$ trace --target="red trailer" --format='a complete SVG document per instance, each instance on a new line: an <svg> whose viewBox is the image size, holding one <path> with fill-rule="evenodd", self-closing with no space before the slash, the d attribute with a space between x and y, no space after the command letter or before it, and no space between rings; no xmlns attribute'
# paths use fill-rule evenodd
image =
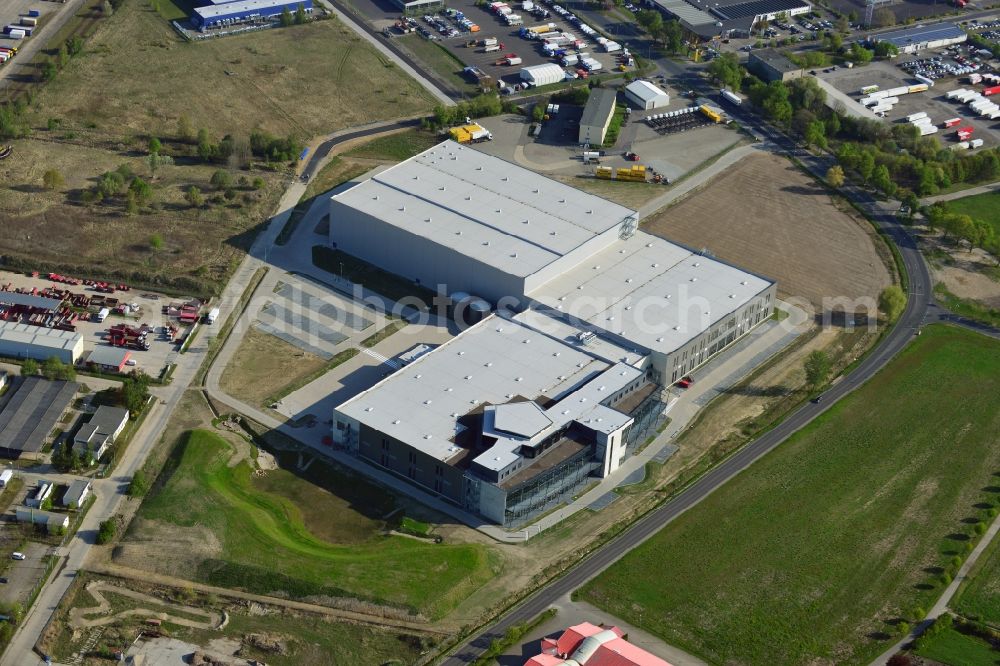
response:
<svg viewBox="0 0 1000 666"><path fill-rule="evenodd" d="M960 128L956 131L959 141L963 141L968 139L972 136L974 129L972 126L967 126Z"/></svg>
<svg viewBox="0 0 1000 666"><path fill-rule="evenodd" d="M986 88L981 92L985 96L991 96L995 94L1000 94L1000 85L994 86Z"/></svg>
<svg viewBox="0 0 1000 666"><path fill-rule="evenodd" d="M945 128L949 128L957 126L961 122L961 118L951 118L953 119L946 120L943 125Z"/></svg>

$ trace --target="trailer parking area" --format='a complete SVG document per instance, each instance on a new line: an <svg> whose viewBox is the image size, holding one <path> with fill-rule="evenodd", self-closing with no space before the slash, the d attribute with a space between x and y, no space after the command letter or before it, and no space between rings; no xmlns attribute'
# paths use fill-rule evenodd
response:
<svg viewBox="0 0 1000 666"><path fill-rule="evenodd" d="M13 39L6 35L0 34L0 46L15 46L19 47L31 39L36 39L47 23L64 7L63 3L55 2L48 2L41 0L5 0L0 6L0 28L7 25L18 25L21 21L21 17L29 15L29 10L39 10L41 16L37 17L37 23L32 37L27 37L23 39Z"/></svg>
<svg viewBox="0 0 1000 666"><path fill-rule="evenodd" d="M966 77L950 77L937 79L934 86L922 93L914 93L900 96L899 101L886 116L885 121L892 123L905 122L905 116L924 111L939 128L946 119L961 118L961 126L973 126L975 138L983 138L985 148L1000 144L1000 122L981 119L969 108L956 100L948 100L945 96L948 91L961 88L981 90L983 86L968 84ZM882 89L917 84L917 80L895 64L887 62L877 62L865 67L850 69L840 68L831 72L816 72L825 80L857 101L861 97L860 88L869 85L877 85ZM940 130L936 135L945 147L958 143L953 130ZM901 56L900 63L919 58L928 58L936 52L926 52L916 56Z"/></svg>
<svg viewBox="0 0 1000 666"><path fill-rule="evenodd" d="M417 32L406 35L394 33L399 45L405 48L431 72L453 83L465 65L477 67L497 81L502 79L509 84L520 82L519 71L523 67L558 61L543 54L541 39L528 40L519 36L520 26L507 26L501 18L484 7L477 6L474 0L461 0L447 4L449 8L462 12L468 20L481 28L476 32L470 32L441 12L433 13L436 24L429 23L421 16L414 17L419 29L425 32L429 37ZM554 23L557 31L571 33L588 44L583 50L602 64L601 74L616 71L617 63L616 54L603 52L594 37L588 37L568 20L547 8L551 16L540 20L520 9L515 10L522 18L525 26ZM391 27L401 14L394 6L381 0L352 0L352 5L378 30ZM415 44L415 42L435 42L452 56L454 62L428 54L429 44ZM503 47L487 53L479 43L484 38L496 38ZM516 55L523 62L513 66L497 63L507 54ZM444 25L458 32L455 36L440 35L435 25Z"/></svg>
<svg viewBox="0 0 1000 666"><path fill-rule="evenodd" d="M172 323L180 329L178 340L185 334L187 326L179 326L177 319L162 314L163 306L185 300L136 289L125 292L119 291L106 295L128 305L130 312L125 315L110 314L104 322L99 322L83 313L73 323L77 331L82 334L84 343L83 361L96 347L107 347L106 332L112 326L123 323L135 327L145 323L155 330L148 337L150 350L131 350L135 366L128 366L126 370L139 369L155 378L166 364L175 362L180 344L169 342L160 332L164 326ZM54 286L63 289L68 289L71 293L93 297L101 295L93 288L83 285L76 286L53 282L47 279L47 273L36 278L22 273L0 272L0 285L9 289L40 290Z"/></svg>

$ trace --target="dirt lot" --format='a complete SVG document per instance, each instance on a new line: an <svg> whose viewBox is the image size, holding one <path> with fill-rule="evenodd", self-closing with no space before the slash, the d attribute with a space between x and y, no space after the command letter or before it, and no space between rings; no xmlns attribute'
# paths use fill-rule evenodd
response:
<svg viewBox="0 0 1000 666"><path fill-rule="evenodd" d="M88 135L100 141L112 136L127 140L134 136L174 137L180 117L185 114L196 130L203 126L216 141L225 134L260 129L278 135L296 134L303 139L361 123L419 113L429 109L432 101L423 88L336 19L191 44L184 42L160 16L141 3L125 3L88 43L83 55L73 60L39 95L37 123L42 126L49 117L59 118L80 136Z"/></svg>
<svg viewBox="0 0 1000 666"><path fill-rule="evenodd" d="M824 299L837 298L855 299L876 298L881 290L891 282L891 274L873 239L874 235L867 222L842 211L824 191L784 159L767 155L754 155L743 160L694 194L644 222L647 231L696 248L706 248L716 256L776 280L781 297L799 296L822 308Z"/></svg>
<svg viewBox="0 0 1000 666"><path fill-rule="evenodd" d="M325 361L316 355L308 353L276 337L254 328L249 328L242 342L221 376L220 385L225 392L249 404L259 406L281 386L291 383L318 370L325 365ZM275 378L281 378L276 383Z"/></svg>
<svg viewBox="0 0 1000 666"><path fill-rule="evenodd" d="M247 182L234 188L235 197L229 201L209 183L218 166L185 163L178 158L174 165L157 167L154 179L144 155L132 151L102 150L71 143L33 139L16 143L14 155L0 163L0 214L4 218L5 232L0 239L0 250L18 261L13 265L27 269L53 268L79 277L110 278L132 284L161 285L196 296L217 290L252 240L252 229L272 212L282 184L274 174L263 172L242 174ZM81 197L95 187L102 174L123 166L152 186L151 198L133 215L127 215L123 195L101 203L84 204ZM53 189L43 188L43 173L55 169L65 182ZM201 208L193 208L184 197L190 187L198 188L205 202ZM254 190L251 179L264 177L264 187ZM238 181L241 172L229 171L233 180Z"/></svg>
<svg viewBox="0 0 1000 666"><path fill-rule="evenodd" d="M942 282L949 292L960 298L973 300L991 308L1000 308L1000 268L993 257L979 249L968 250L944 242L939 234L924 233L920 238L922 248L930 266L935 283Z"/></svg>

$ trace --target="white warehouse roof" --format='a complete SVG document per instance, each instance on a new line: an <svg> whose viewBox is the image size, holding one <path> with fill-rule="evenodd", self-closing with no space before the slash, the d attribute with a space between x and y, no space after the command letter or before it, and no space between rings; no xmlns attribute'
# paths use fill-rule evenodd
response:
<svg viewBox="0 0 1000 666"><path fill-rule="evenodd" d="M234 14L267 10L285 6L290 3L286 0L232 0L225 2L216 2L211 5L196 8L194 11L197 15L206 20L221 17L227 17Z"/></svg>
<svg viewBox="0 0 1000 666"><path fill-rule="evenodd" d="M545 63L538 65L530 66L522 68L520 74L521 79L528 82L533 85L540 86L561 82L565 79L566 74L560 65L553 63Z"/></svg>
<svg viewBox="0 0 1000 666"><path fill-rule="evenodd" d="M664 91L650 82L643 80L636 80L629 84L625 89L626 93L633 96L644 104L650 101L659 100L669 100L668 94Z"/></svg>
<svg viewBox="0 0 1000 666"><path fill-rule="evenodd" d="M710 325L737 310L771 285L771 281L644 232L638 232L630 238L609 247L529 294L534 300L647 348L665 353L673 352L706 330Z"/></svg>
<svg viewBox="0 0 1000 666"><path fill-rule="evenodd" d="M0 340L8 347L12 345L23 345L46 349L70 351L73 355L74 360L82 351L83 337L81 333L7 321L1 321L0 326Z"/></svg>
<svg viewBox="0 0 1000 666"><path fill-rule="evenodd" d="M634 217L634 211L476 150L446 141L369 179L333 197L334 201L375 217L386 223L519 277L530 276L586 242Z"/></svg>
<svg viewBox="0 0 1000 666"><path fill-rule="evenodd" d="M572 345L548 336L523 324L493 315L336 408L338 412L395 438L441 461L447 461L464 450L450 440L457 434L458 418L489 404L506 404L518 397L532 400L540 396L559 399L582 383L600 376L613 368L626 373L629 382L642 374L641 370L592 355L585 345ZM594 388L598 395L611 395L603 385Z"/></svg>

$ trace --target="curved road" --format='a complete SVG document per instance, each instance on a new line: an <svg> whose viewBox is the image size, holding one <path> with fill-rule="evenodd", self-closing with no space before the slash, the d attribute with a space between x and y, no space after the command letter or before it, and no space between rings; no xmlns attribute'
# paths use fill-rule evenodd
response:
<svg viewBox="0 0 1000 666"><path fill-rule="evenodd" d="M528 621L594 577L780 444L819 415L832 404L868 380L904 348L927 318L932 292L931 278L914 240L895 219L894 210L886 210L867 192L852 186L845 186L841 192L863 207L899 248L909 279L908 305L895 327L857 367L823 395L821 402L806 404L775 428L746 446L712 469L681 493L641 518L624 532L577 564L567 573L536 592L487 629L456 650L442 662L446 666L462 666L473 661L511 626ZM754 117L744 116L739 120L778 149L796 158L812 172L822 177L833 161L826 157L817 157L798 147L793 142L762 125Z"/></svg>

